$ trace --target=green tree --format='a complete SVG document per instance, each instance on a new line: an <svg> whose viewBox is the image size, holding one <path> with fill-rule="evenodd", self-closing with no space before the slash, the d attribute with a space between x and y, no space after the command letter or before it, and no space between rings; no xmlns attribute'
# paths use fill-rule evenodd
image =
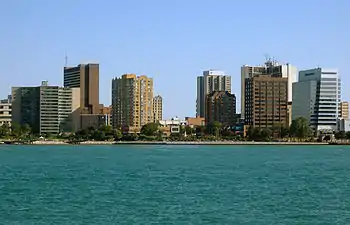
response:
<svg viewBox="0 0 350 225"><path fill-rule="evenodd" d="M265 128L261 130L260 134L261 140L266 141L270 140L272 136L272 132L271 129L267 128Z"/></svg>
<svg viewBox="0 0 350 225"><path fill-rule="evenodd" d="M285 126L287 125L281 124L275 124L271 129L272 132L274 136L277 136L279 138L284 138L288 136L289 134L289 127Z"/></svg>
<svg viewBox="0 0 350 225"><path fill-rule="evenodd" d="M21 139L22 131L22 130L20 125L16 123L12 123L11 130L11 134L14 139Z"/></svg>
<svg viewBox="0 0 350 225"><path fill-rule="evenodd" d="M117 140L121 140L123 136L122 132L120 131L122 130L116 129L114 131L114 139Z"/></svg>
<svg viewBox="0 0 350 225"><path fill-rule="evenodd" d="M346 133L344 131L340 131L335 133L335 138L338 139L345 139L346 137Z"/></svg>
<svg viewBox="0 0 350 225"><path fill-rule="evenodd" d="M293 120L290 128L290 132L293 137L296 137L300 139L308 137L311 133L311 129L310 129L308 120L306 118L302 117L298 117L297 119Z"/></svg>
<svg viewBox="0 0 350 225"><path fill-rule="evenodd" d="M150 123L143 125L141 129L141 134L145 135L146 136L156 136L159 130L159 124L157 123Z"/></svg>
<svg viewBox="0 0 350 225"><path fill-rule="evenodd" d="M0 128L0 138L8 137L10 135L11 131L9 125L6 123L4 123Z"/></svg>
<svg viewBox="0 0 350 225"><path fill-rule="evenodd" d="M195 133L195 129L190 126L185 126L185 130L187 135L193 135Z"/></svg>
<svg viewBox="0 0 350 225"><path fill-rule="evenodd" d="M207 127L208 130L210 134L216 136L218 139L222 126L222 124L220 122L216 121L213 122L208 124Z"/></svg>
<svg viewBox="0 0 350 225"><path fill-rule="evenodd" d="M350 137L350 131L349 131L347 132L346 133L346 139L348 139L349 141Z"/></svg>

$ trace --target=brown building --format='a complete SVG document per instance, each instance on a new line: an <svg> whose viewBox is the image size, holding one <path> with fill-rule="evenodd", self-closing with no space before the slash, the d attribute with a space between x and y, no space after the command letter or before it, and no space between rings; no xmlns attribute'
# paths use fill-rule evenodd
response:
<svg viewBox="0 0 350 225"><path fill-rule="evenodd" d="M125 74L120 78L116 78L112 80L112 124L113 128L130 127L139 128L146 124L154 121L153 116L153 79L143 75L141 76L137 76L134 74Z"/></svg>
<svg viewBox="0 0 350 225"><path fill-rule="evenodd" d="M99 114L100 107L99 104L99 64L94 64L80 64L75 67L64 67L64 87L76 88L79 87L80 89L80 107L83 114Z"/></svg>
<svg viewBox="0 0 350 225"><path fill-rule="evenodd" d="M185 120L187 121L187 125L192 127L201 126L205 126L205 118L203 117L198 116L196 117L186 117Z"/></svg>
<svg viewBox="0 0 350 225"><path fill-rule="evenodd" d="M344 101L340 103L341 118L346 119L350 118L349 117L349 103Z"/></svg>
<svg viewBox="0 0 350 225"><path fill-rule="evenodd" d="M154 122L157 122L162 120L163 119L162 115L163 117L163 104L162 97L159 95L158 95L153 98L153 116Z"/></svg>
<svg viewBox="0 0 350 225"><path fill-rule="evenodd" d="M250 78L245 78L245 111L244 109L245 117L245 124L250 126L262 128L272 127L275 125L288 125L289 121L288 108L288 78L279 77L275 77L270 75L257 75Z"/></svg>
<svg viewBox="0 0 350 225"><path fill-rule="evenodd" d="M222 123L223 126L231 126L235 124L236 118L235 120L236 110L236 98L234 94L231 94L227 91L213 91L213 92L208 95L207 94L206 103L206 114L205 112L206 117L205 120L207 124L211 123L216 121Z"/></svg>

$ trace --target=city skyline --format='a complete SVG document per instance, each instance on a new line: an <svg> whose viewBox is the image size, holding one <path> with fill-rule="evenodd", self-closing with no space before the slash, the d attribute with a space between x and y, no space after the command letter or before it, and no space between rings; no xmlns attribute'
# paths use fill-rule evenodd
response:
<svg viewBox="0 0 350 225"><path fill-rule="evenodd" d="M329 2L309 1L300 6L300 0L288 4L288 11L298 16L285 16L286 11L278 10L280 6L276 0L268 4L254 1L234 4L230 1L223 1L213 4L196 1L179 1L175 3L148 2L136 1L137 4L111 2L96 8L96 18L89 18L81 14L76 14L75 8L87 11L95 9L95 4L83 4L66 2L43 4L40 0L28 2L9 1L3 4L4 12L0 16L3 31L0 40L0 47L2 54L7 56L0 62L1 73L0 94L4 99L9 94L12 86L34 86L43 80L49 80L52 85L62 85L62 69L65 64L65 55L68 55L68 65L76 65L90 60L100 62L100 103L107 105L111 104L110 87L110 80L125 73L145 74L155 80L155 92L162 95L164 102L164 118L194 116L196 111L196 79L204 70L213 69L224 71L232 77L232 92L237 98L237 111L240 112L240 67L245 64L256 65L263 63L266 52L283 64L290 63L300 70L319 67L326 68L338 68L344 86L350 82L346 71L349 54L349 32L342 28L347 26L349 19L346 9L350 7L350 2L346 1ZM245 10L232 14L232 8L249 8L250 13L273 10L275 14L269 14L249 17L245 16ZM343 87L342 100L350 99L350 92ZM278 32L267 32L266 25L273 24ZM219 17L206 16L213 12L221 12ZM122 9L119 14L112 13L115 8ZM126 15L136 15L132 19Z"/></svg>

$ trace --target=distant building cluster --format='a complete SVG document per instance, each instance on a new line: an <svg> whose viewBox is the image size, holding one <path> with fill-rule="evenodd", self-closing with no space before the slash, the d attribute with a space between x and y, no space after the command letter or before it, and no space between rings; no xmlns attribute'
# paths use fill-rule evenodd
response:
<svg viewBox="0 0 350 225"><path fill-rule="evenodd" d="M311 128L318 133L329 133L341 130L350 132L349 111L349 103L341 100L341 80L336 69L315 68L299 71L290 64L280 64L272 60L267 60L263 65L253 66L245 65L241 67L241 113L237 113L236 96L231 89L231 76L222 71L216 70L205 70L197 79L196 117L164 119L163 114L164 103L161 95L155 95L153 78L144 75L126 74L112 79L111 105L105 106L99 103L99 64L92 63L63 68L63 86L54 86L45 81L38 86L28 86L12 87L11 94L6 99L0 100L0 125L10 126L14 123L21 125L28 124L34 133L45 135L76 132L90 127L97 128L103 125L111 126L115 129L120 129L124 132L139 133L144 124L153 123L158 123L169 133L179 132L179 127L184 126L196 127L203 126L218 122L224 127L243 134L249 127L260 128L272 128L276 126L290 126L293 120L301 116L308 120Z"/></svg>

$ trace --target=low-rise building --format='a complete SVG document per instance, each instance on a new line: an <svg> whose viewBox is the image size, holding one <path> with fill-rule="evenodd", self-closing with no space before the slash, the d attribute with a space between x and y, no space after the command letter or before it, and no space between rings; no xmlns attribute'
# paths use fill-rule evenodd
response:
<svg viewBox="0 0 350 225"><path fill-rule="evenodd" d="M174 133L178 133L180 132L180 128L181 126L185 126L187 125L187 121L186 120L182 120L177 117L174 117L174 118L167 120L163 120L159 121L160 127L161 125L161 130L168 135L169 134Z"/></svg>
<svg viewBox="0 0 350 225"><path fill-rule="evenodd" d="M205 126L205 118L203 117L198 116L194 117L186 117L185 119L187 123L188 126L194 127L201 126Z"/></svg>

